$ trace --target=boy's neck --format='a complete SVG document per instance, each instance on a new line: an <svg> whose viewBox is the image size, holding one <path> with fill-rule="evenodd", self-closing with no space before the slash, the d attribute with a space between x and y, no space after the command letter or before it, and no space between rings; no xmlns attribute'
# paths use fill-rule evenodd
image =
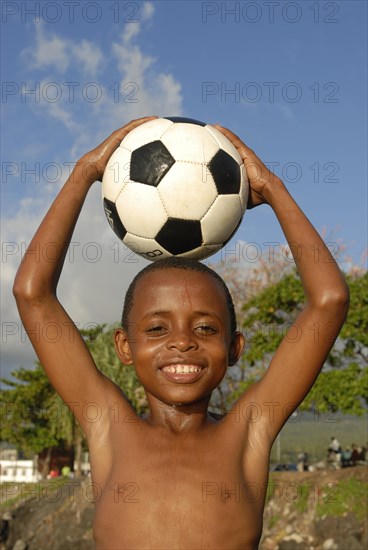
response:
<svg viewBox="0 0 368 550"><path fill-rule="evenodd" d="M144 420L157 427L161 426L173 433L181 433L195 431L206 425L217 423L208 411L209 396L198 402L182 404L176 403L166 403L159 400L151 395L147 395L148 401L150 408L150 412Z"/></svg>

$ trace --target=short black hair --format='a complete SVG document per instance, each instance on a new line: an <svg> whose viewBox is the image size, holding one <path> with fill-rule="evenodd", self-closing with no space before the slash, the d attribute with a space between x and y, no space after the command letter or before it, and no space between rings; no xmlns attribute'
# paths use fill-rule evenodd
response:
<svg viewBox="0 0 368 550"><path fill-rule="evenodd" d="M208 274L219 282L224 292L230 319L230 331L231 335L234 335L237 326L235 310L232 298L229 290L224 280L215 271L199 261L185 258L172 256L164 259L158 260L148 265L137 274L132 281L126 293L125 298L121 322L123 329L128 330L128 316L133 305L133 298L135 289L138 281L147 273L152 271L163 270L172 268L176 269L189 270Z"/></svg>

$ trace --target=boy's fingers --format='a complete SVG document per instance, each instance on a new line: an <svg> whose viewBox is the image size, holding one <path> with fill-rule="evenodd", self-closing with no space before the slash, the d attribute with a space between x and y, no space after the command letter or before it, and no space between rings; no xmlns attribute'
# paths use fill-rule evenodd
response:
<svg viewBox="0 0 368 550"><path fill-rule="evenodd" d="M114 132L113 135L115 134L118 136L125 133L125 134L130 132L133 129L150 120L152 120L158 118L157 116L145 116L147 117L142 117L138 119L135 119L131 121L130 122Z"/></svg>
<svg viewBox="0 0 368 550"><path fill-rule="evenodd" d="M148 116L137 119L131 121L127 124L120 128L114 131L103 143L105 144L104 153L108 153L110 156L119 146L121 142L130 131L144 123L159 117L155 116Z"/></svg>
<svg viewBox="0 0 368 550"><path fill-rule="evenodd" d="M248 164L252 164L263 165L262 161L259 158L254 152L254 151L247 146L239 137L230 130L216 123L215 127L225 135L239 151L243 159L245 166Z"/></svg>

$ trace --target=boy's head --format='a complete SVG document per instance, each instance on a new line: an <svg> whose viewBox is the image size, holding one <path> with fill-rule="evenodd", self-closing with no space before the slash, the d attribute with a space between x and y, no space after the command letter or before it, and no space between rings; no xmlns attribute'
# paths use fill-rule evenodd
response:
<svg viewBox="0 0 368 550"><path fill-rule="evenodd" d="M219 384L226 373L227 367L235 364L241 353L244 341L242 335L236 331L236 323L234 307L230 294L223 280L215 272L199 262L185 259L169 258L151 264L141 271L132 282L126 296L122 320L123 328L116 331L115 342L117 353L124 364L134 364L138 376L147 394L167 403L193 403L208 397Z"/></svg>
<svg viewBox="0 0 368 550"><path fill-rule="evenodd" d="M121 323L123 328L127 330L129 324L128 319L129 313L132 307L134 299L134 294L138 281L147 273L159 270L176 269L189 270L201 273L206 273L213 277L222 287L225 297L229 315L230 323L230 333L233 337L235 333L237 324L235 310L232 298L228 288L224 281L215 271L198 261L190 259L174 257L174 256L151 263L138 273L132 281L126 293L123 310Z"/></svg>

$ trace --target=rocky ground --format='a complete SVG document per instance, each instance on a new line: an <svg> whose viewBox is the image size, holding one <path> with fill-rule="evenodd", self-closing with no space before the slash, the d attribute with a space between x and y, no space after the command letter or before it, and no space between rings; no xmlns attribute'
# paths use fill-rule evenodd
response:
<svg viewBox="0 0 368 550"><path fill-rule="evenodd" d="M270 487L271 491L269 500L265 509L263 534L260 550L366 550L368 546L368 526L366 517L368 504L367 466L360 466L353 468L298 473L290 472L281 472L271 477Z"/></svg>
<svg viewBox="0 0 368 550"><path fill-rule="evenodd" d="M298 473L294 472L283 472L272 474L270 479L268 500L264 516L264 529L260 550L366 550L368 546L368 538L366 517L367 505L367 467L362 466L342 470ZM72 480L63 484L46 484L31 488L20 487L18 492L11 495L17 502L3 511L1 524L0 543L0 550L93 550L92 533L93 508L91 482L79 482Z"/></svg>

